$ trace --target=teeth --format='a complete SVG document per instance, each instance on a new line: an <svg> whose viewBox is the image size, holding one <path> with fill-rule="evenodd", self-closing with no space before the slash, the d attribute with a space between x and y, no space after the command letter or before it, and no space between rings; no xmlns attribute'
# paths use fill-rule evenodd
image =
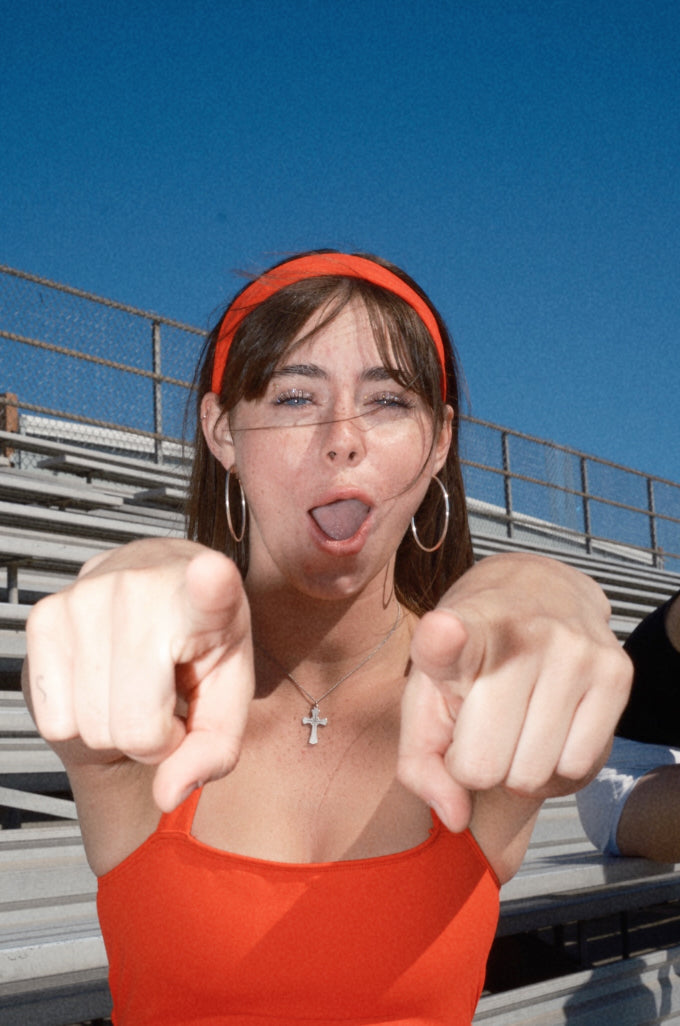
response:
<svg viewBox="0 0 680 1026"><path fill-rule="evenodd" d="M334 540L346 540L352 537L359 529L370 512L370 508L358 499L347 499L314 508L310 512L316 523L327 536Z"/></svg>

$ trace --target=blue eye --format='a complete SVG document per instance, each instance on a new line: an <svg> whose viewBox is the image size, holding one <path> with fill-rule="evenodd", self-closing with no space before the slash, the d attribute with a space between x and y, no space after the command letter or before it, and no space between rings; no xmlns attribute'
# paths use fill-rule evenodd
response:
<svg viewBox="0 0 680 1026"><path fill-rule="evenodd" d="M274 404L276 405L299 406L311 401L311 396L307 393L300 389L290 389L276 397Z"/></svg>
<svg viewBox="0 0 680 1026"><path fill-rule="evenodd" d="M379 406L392 407L410 408L414 405L409 398L403 394L387 391L372 397L372 401Z"/></svg>

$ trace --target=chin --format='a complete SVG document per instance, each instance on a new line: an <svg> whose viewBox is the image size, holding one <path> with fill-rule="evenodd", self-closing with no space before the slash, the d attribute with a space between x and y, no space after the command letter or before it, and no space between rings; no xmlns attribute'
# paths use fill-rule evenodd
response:
<svg viewBox="0 0 680 1026"><path fill-rule="evenodd" d="M340 579L336 577L332 579L322 579L308 580L296 583L297 590L319 601L348 601L360 594L366 586L365 580L344 577Z"/></svg>
<svg viewBox="0 0 680 1026"><path fill-rule="evenodd" d="M292 582L297 591L319 601L340 602L350 601L364 592L373 584L380 588L381 594L384 590L384 582L387 569L384 565L376 571L373 567L369 570L365 567L357 568L353 571L331 572L322 573L318 571L300 575L299 570Z"/></svg>

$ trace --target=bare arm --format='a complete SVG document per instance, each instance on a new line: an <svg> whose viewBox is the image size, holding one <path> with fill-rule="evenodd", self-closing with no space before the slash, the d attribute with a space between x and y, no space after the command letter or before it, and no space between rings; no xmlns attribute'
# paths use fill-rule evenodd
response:
<svg viewBox="0 0 680 1026"><path fill-rule="evenodd" d="M622 855L639 856L666 863L680 862L680 766L664 766L656 769L637 782L623 808L617 832L617 844Z"/></svg>
<svg viewBox="0 0 680 1026"><path fill-rule="evenodd" d="M617 832L617 843L621 854L646 857L659 862L680 862L680 766L663 766L654 770L642 778L633 789L623 809ZM666 611L665 626L667 637L675 649L680 653L680 594Z"/></svg>

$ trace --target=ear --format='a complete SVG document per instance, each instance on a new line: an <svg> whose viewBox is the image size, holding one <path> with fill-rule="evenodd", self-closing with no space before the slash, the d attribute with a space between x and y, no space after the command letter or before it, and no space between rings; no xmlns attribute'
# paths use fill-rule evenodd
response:
<svg viewBox="0 0 680 1026"><path fill-rule="evenodd" d="M445 463L451 443L452 437L452 429L454 418L454 411L450 405L446 405L445 409L443 422L437 438L435 444L433 452L434 464L433 473L437 473Z"/></svg>
<svg viewBox="0 0 680 1026"><path fill-rule="evenodd" d="M234 465L234 444L229 425L229 417L220 405L218 397L214 392L207 392L201 400L201 426L205 440L213 456L227 469Z"/></svg>

